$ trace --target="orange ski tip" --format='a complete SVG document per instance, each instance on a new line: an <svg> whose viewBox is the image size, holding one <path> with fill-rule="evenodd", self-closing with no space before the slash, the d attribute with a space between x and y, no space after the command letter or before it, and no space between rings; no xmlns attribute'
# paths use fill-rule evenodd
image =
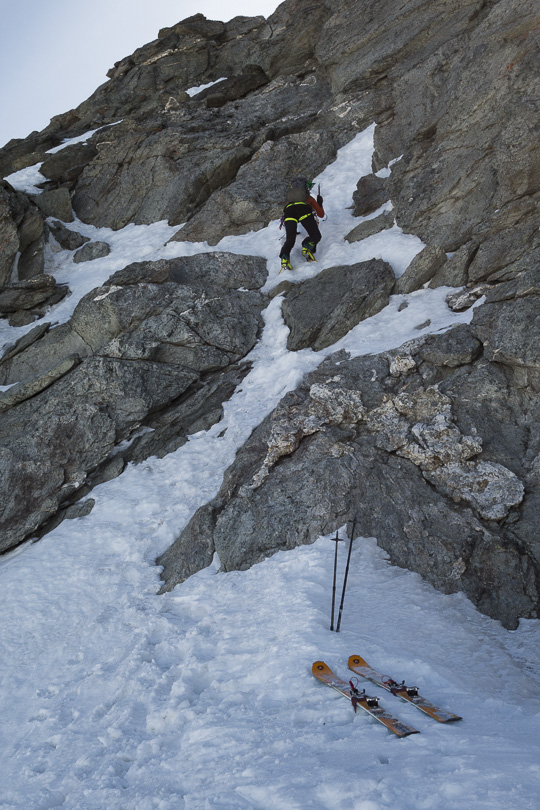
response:
<svg viewBox="0 0 540 810"><path fill-rule="evenodd" d="M319 674L321 673L329 670L329 667L322 661L315 661L312 666L312 670L313 674Z"/></svg>
<svg viewBox="0 0 540 810"><path fill-rule="evenodd" d="M367 663L361 656L357 655L353 655L349 657L348 662L349 667L351 667L351 665L358 666L366 667L370 666Z"/></svg>

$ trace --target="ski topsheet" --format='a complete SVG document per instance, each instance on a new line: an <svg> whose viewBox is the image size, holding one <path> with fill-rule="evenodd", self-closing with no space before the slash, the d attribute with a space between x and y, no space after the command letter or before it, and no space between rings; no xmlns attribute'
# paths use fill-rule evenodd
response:
<svg viewBox="0 0 540 810"><path fill-rule="evenodd" d="M399 737L404 737L418 732L417 730L400 721L378 705L378 699L367 696L364 689L362 693L349 683L336 676L328 666L323 661L316 661L312 666L312 673L316 678L348 698L352 703L355 710L358 705L365 711L384 725L391 731Z"/></svg>
<svg viewBox="0 0 540 810"><path fill-rule="evenodd" d="M353 655L348 660L349 668L354 672L369 680L373 683L389 691L393 694L410 703L436 720L442 723L462 719L461 717L443 709L427 700L419 695L416 687L407 687L404 682L400 683L395 681L390 677L382 674L371 668L364 659L357 655Z"/></svg>

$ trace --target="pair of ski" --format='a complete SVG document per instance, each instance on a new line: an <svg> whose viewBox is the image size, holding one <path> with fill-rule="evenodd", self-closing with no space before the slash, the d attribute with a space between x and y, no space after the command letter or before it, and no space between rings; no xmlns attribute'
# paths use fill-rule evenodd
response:
<svg viewBox="0 0 540 810"><path fill-rule="evenodd" d="M387 727L391 731L399 737L404 737L418 732L418 730L404 723L389 713L378 704L378 698L366 695L365 689L360 691L357 686L358 680L345 681L333 673L331 669L322 661L316 661L312 667L313 675L320 681L333 688L351 701L355 712L358 706ZM442 723L462 719L457 715L453 714L437 706L419 695L416 687L406 687L404 681L399 683L373 669L358 655L351 655L348 661L349 668L354 672L413 705L434 719Z"/></svg>

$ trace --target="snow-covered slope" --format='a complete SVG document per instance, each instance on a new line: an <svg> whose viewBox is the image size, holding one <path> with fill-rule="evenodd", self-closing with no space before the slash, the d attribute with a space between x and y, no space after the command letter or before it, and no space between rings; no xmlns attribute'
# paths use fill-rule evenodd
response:
<svg viewBox="0 0 540 810"><path fill-rule="evenodd" d="M353 354L368 354L399 346L410 338L471 320L472 311L457 315L446 307L447 287L391 297L390 305L324 352L288 352L279 296L267 307L263 336L249 357L254 366L225 408L224 420L163 459L151 459L92 491L97 504L89 516L65 522L41 541L4 557L0 566L3 613L1 644L2 723L0 727L0 806L9 810L61 807L71 810L201 810L206 809L315 810L448 810L538 807L540 623L524 620L514 633L478 613L463 596L441 596L416 575L391 567L373 539L356 540L341 634L329 632L333 545L327 537L310 546L278 554L246 572L218 573L219 561L164 596L156 596L160 576L154 564L198 507L214 496L238 448L276 403L328 354L343 347ZM327 212L318 264L298 266L293 279L303 279L327 267L378 257L389 261L399 277L423 244L396 227L351 246L343 238L356 223L347 207L359 176L371 170L372 127L346 146L320 177ZM443 727L373 686L385 706L422 733L400 741L366 716L355 716L348 702L312 679L311 662L321 658L343 676L351 653L358 653L393 677L416 683L425 696L463 716L461 722ZM77 231L111 243L111 255L80 267L62 250L51 256L53 274L74 292L54 310L55 321L66 322L82 295L134 260L166 258L209 249L206 244L165 243L176 229L166 225L130 226L115 233L76 222ZM278 282L279 229L275 222L263 231L224 239L215 249L265 256L269 262L268 290ZM5 327L1 339L9 343L29 329ZM417 330L429 317L431 326ZM409 307L398 311L404 297Z"/></svg>
<svg viewBox="0 0 540 810"><path fill-rule="evenodd" d="M333 546L329 539L276 556L245 572L218 574L214 565L162 597L155 597L156 576L142 552L153 522L137 520L135 496L119 503L119 491L103 497L86 530L60 530L1 569L8 602L2 633L4 647L2 749L2 806L6 808L187 808L380 809L536 808L539 784L538 622L525 622L512 634L476 612L464 597L440 595L413 574L389 566L373 540L357 540L340 635L329 631ZM383 705L422 733L400 740L361 712L355 716L349 703L311 678L311 662L321 658L346 677L348 656L356 651L389 673L417 684L423 694L464 717L458 724L442 726L374 686L367 691L381 696Z"/></svg>

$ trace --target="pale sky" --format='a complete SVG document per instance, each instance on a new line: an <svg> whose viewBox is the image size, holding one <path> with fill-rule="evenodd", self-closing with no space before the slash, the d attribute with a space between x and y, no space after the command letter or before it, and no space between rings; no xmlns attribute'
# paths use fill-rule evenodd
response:
<svg viewBox="0 0 540 810"><path fill-rule="evenodd" d="M269 17L279 4L279 0L0 0L0 147L12 138L23 138L33 131L43 129L52 117L75 107L89 96L101 84L107 80L106 73L116 62L157 37L158 31L197 13L202 13L209 19L227 21L237 15Z"/></svg>

